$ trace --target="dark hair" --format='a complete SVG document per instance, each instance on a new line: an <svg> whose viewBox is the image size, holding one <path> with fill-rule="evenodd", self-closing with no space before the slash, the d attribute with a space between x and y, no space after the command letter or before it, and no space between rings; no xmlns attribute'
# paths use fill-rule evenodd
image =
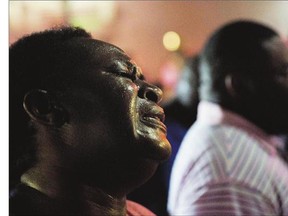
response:
<svg viewBox="0 0 288 216"><path fill-rule="evenodd" d="M36 148L34 141L33 143L34 128L30 125L28 116L24 110L23 105L23 100L24 96L29 90L36 89L42 89L55 88L61 85L60 80L62 79L55 79L55 77L63 76L60 65L63 56L68 54L60 48L63 47L63 43L74 38L91 38L91 35L81 28L71 27L58 27L29 35L22 38L10 46L9 51L9 160L10 186L17 182L24 171L31 167L36 160L35 152Z"/></svg>
<svg viewBox="0 0 288 216"><path fill-rule="evenodd" d="M207 91L223 94L225 76L230 73L239 74L243 77L255 78L266 71L269 57L263 46L263 42L273 37L278 35L275 31L261 24L255 22L242 20L230 23L222 27L218 30L209 38L202 51L201 56L201 71L200 75L201 83L201 98L204 99L209 95ZM203 72L203 63L205 66L205 72ZM208 78L210 80L206 82Z"/></svg>

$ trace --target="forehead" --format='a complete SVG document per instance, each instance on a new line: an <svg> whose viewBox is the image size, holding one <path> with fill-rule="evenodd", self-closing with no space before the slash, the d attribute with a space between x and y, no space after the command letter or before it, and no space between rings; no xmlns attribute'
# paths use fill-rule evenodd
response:
<svg viewBox="0 0 288 216"><path fill-rule="evenodd" d="M97 67L99 68L108 66L115 62L119 62L131 64L131 60L129 56L125 52L119 48L113 45L99 40L83 38L76 38L67 42L66 45L67 53L69 53L70 59L67 60L72 60L76 63L83 67L88 66Z"/></svg>
<svg viewBox="0 0 288 216"><path fill-rule="evenodd" d="M58 55L63 69L62 71L65 78L68 83L80 85L82 83L83 85L89 83L93 82L99 79L103 71L108 72L114 73L120 71L125 71L129 72L134 67L138 68L137 66L125 52L119 48L113 45L99 40L83 38L75 38L64 43L64 49L60 50L62 54Z"/></svg>

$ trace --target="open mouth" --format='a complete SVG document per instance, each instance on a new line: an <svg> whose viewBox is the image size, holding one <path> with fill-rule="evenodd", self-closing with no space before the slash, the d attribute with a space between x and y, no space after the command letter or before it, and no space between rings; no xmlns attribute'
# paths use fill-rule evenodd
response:
<svg viewBox="0 0 288 216"><path fill-rule="evenodd" d="M143 122L149 126L155 127L160 129L165 133L167 133L167 129L164 123L165 118L165 114L163 112L151 113L153 112L144 114L141 120Z"/></svg>

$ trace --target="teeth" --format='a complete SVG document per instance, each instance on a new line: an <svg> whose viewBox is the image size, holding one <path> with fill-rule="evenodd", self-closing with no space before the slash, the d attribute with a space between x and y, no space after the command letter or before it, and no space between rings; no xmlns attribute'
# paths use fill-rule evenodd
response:
<svg viewBox="0 0 288 216"><path fill-rule="evenodd" d="M162 122L160 118L156 116L146 116L142 117L145 119L149 119L150 118L155 119Z"/></svg>

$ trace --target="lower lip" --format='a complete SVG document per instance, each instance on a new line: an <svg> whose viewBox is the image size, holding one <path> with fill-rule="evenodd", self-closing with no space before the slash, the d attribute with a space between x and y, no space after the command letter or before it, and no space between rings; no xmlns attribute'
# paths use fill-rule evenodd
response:
<svg viewBox="0 0 288 216"><path fill-rule="evenodd" d="M165 134L167 133L167 129L165 125L165 123L164 125L161 121L151 117L143 117L142 119L141 117L141 122L142 122L148 125L149 126L156 127L162 130Z"/></svg>

